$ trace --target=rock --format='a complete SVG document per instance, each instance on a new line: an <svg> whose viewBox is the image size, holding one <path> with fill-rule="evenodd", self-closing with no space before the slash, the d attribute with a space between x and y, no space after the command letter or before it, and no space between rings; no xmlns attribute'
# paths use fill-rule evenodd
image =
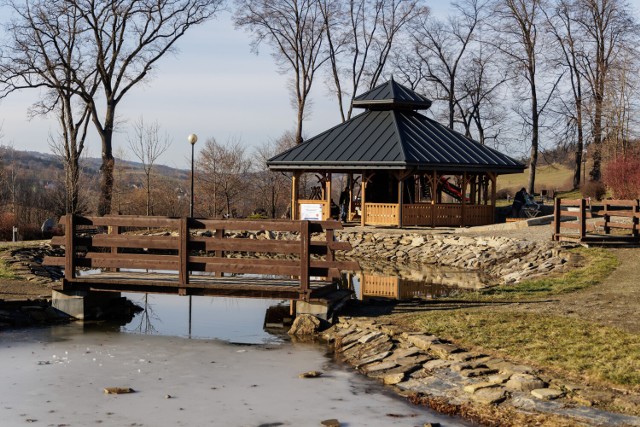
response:
<svg viewBox="0 0 640 427"><path fill-rule="evenodd" d="M403 381L406 375L405 373L401 372L396 372L398 373L393 373L384 375L383 379L383 383L387 385L394 385L399 383Z"/></svg>
<svg viewBox="0 0 640 427"><path fill-rule="evenodd" d="M299 378L317 378L323 375L324 374L320 371L318 371L312 370L314 371L310 371L299 374Z"/></svg>
<svg viewBox="0 0 640 427"><path fill-rule="evenodd" d="M364 373L369 374L378 371L386 370L391 369L399 365L392 361L384 361L380 362L371 363L366 365L362 365L359 367Z"/></svg>
<svg viewBox="0 0 640 427"><path fill-rule="evenodd" d="M136 392L131 388L129 387L107 387L105 388L104 389L104 393L107 394L127 394Z"/></svg>
<svg viewBox="0 0 640 427"><path fill-rule="evenodd" d="M462 376L470 378L474 378L483 376L492 375L498 373L498 371L494 369L490 368L476 368L478 369L474 369L462 370L460 373Z"/></svg>
<svg viewBox="0 0 640 427"><path fill-rule="evenodd" d="M330 427L340 427L341 424L340 423L337 419L329 419L321 421L321 425L323 426Z"/></svg>
<svg viewBox="0 0 640 427"><path fill-rule="evenodd" d="M389 351L385 351L362 359L353 364L357 368L361 366L369 364L380 361L386 358L390 353ZM395 361L394 363L393 361L394 365L395 367Z"/></svg>
<svg viewBox="0 0 640 427"><path fill-rule="evenodd" d="M495 383L489 382L478 382L480 383L469 384L465 386L464 386L463 390L467 393L473 394L477 391L482 389L489 388L498 387L499 385Z"/></svg>
<svg viewBox="0 0 640 427"><path fill-rule="evenodd" d="M428 349L429 351L442 359L447 359L450 354L463 351L456 346L452 344L444 343L432 343Z"/></svg>
<svg viewBox="0 0 640 427"><path fill-rule="evenodd" d="M432 344L438 340L438 338L432 335L427 335L422 334L418 335L408 335L407 340L412 344L420 349L425 350L429 350Z"/></svg>
<svg viewBox="0 0 640 427"><path fill-rule="evenodd" d="M506 391L502 388L497 388L493 387L491 388L483 388L478 390L470 396L470 399L478 403L489 405L494 405L500 403L506 399Z"/></svg>
<svg viewBox="0 0 640 427"><path fill-rule="evenodd" d="M545 387L545 383L537 377L529 374L523 374L517 373L512 375L510 379L506 382L505 386L509 389L514 390L528 392L535 389L540 389Z"/></svg>
<svg viewBox="0 0 640 427"><path fill-rule="evenodd" d="M439 359L435 359L433 360L427 361L427 362L423 364L423 369L428 370L426 371L431 371L447 367L451 365L451 362L445 360Z"/></svg>
<svg viewBox="0 0 640 427"><path fill-rule="evenodd" d="M289 335L313 335L318 333L321 327L321 323L319 319L312 315L308 314L303 314L298 316L297 316L288 332Z"/></svg>
<svg viewBox="0 0 640 427"><path fill-rule="evenodd" d="M384 335L382 332L377 331L366 334L362 337L358 339L358 343L359 342L363 344L370 342Z"/></svg>
<svg viewBox="0 0 640 427"><path fill-rule="evenodd" d="M531 394L535 397L542 400L553 400L558 398L562 396L563 392L559 390L547 388L537 389L531 390Z"/></svg>

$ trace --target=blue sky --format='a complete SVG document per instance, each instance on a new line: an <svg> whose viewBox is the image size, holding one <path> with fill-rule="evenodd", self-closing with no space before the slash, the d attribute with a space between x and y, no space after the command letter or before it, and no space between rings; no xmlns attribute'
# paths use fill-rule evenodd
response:
<svg viewBox="0 0 640 427"><path fill-rule="evenodd" d="M187 136L194 132L200 138L195 150L208 138L213 137L220 141L238 137L248 147L254 147L278 137L295 126L295 111L291 106L286 75L278 74L268 45L262 45L259 56L250 51L250 37L243 31L234 29L229 12L223 12L216 19L201 26L192 28L178 43L178 53L161 59L150 79L137 87L124 98L117 111L119 127L114 139L114 152L120 148L128 152L127 133L136 118L142 115L147 123L157 120L172 142L170 148L157 162L175 167L188 168L190 153ZM11 145L16 149L49 152L48 135L57 133L57 124L53 119L38 117L28 120L27 109L39 97L36 91L15 94L0 102L0 120L3 137L0 144ZM307 136L312 136L339 123L338 109L334 99L330 98L323 81L324 76L319 75L314 83L310 114L303 130ZM91 133L87 141L87 154L92 157L100 157L100 143L95 133ZM434 0L429 4L435 14L445 14L449 3L445 0ZM640 0L630 0L636 14L640 8ZM128 160L136 160L129 155Z"/></svg>
<svg viewBox="0 0 640 427"><path fill-rule="evenodd" d="M270 45L264 44L257 55L250 51L250 35L233 27L230 12L221 12L217 18L201 26L192 28L177 44L178 53L161 59L151 78L128 94L118 108L117 115L119 122L118 132L114 138L114 154L120 149L128 152L127 134L136 118L142 115L147 123L157 120L172 142L170 148L157 162L175 167L188 168L190 153L187 137L190 133L197 133L199 140L195 151L207 138L214 137L219 141L237 137L248 147L254 147L277 138L285 132L295 128L296 111L291 107L289 90L287 86L288 76L278 73L272 57ZM39 98L36 90L14 94L0 102L0 120L3 137L0 144L12 145L15 149L50 152L49 135L57 133L57 124L53 118L38 117L28 120L28 107ZM323 81L324 76L318 75L312 90L310 113L304 125L305 136L312 136L339 123L340 119L336 103L329 95ZM100 157L100 142L93 131L88 138L85 152L92 157ZM447 0L434 0L431 7L438 12L448 6ZM137 160L129 155L128 160Z"/></svg>

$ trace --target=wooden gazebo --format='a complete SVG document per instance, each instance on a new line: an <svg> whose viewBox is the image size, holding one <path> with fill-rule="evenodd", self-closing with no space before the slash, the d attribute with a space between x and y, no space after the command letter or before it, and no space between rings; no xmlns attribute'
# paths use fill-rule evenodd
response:
<svg viewBox="0 0 640 427"><path fill-rule="evenodd" d="M359 219L362 225L409 226L470 226L494 223L497 178L499 174L522 173L525 166L510 157L470 139L417 112L429 108L432 101L391 80L355 98L352 106L366 111L272 158L267 163L270 170L292 172L292 219L327 219L330 215L332 174L346 174L348 191L350 195L349 220ZM299 179L302 173L314 173L320 177L321 189L319 200L299 200ZM360 191L359 196L353 191L357 185Z"/></svg>

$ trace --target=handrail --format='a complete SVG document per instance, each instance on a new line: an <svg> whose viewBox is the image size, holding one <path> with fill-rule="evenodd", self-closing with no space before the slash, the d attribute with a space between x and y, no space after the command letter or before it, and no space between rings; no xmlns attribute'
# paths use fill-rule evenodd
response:
<svg viewBox="0 0 640 427"><path fill-rule="evenodd" d="M52 238L52 245L65 246L65 257L45 257L45 264L65 266L64 282L71 283L78 280L75 267L120 269L125 268L136 268L177 271L179 288L185 288L190 282L190 272L209 272L220 277L226 273L273 274L299 277L299 298L308 300L310 293L310 276L337 277L337 270L360 270L357 262L335 260L335 250L351 251L351 243L335 241L333 232L343 227L338 221L244 220L225 220L194 218L119 216L91 217L68 215L59 220L65 225L65 235ZM266 232L291 232L291 240L258 239L255 234L247 235L246 231ZM166 235L122 233L121 228L139 228L148 233L150 227L162 230ZM82 226L98 227L97 233L82 234ZM211 230L210 233L193 234L193 230ZM317 233L325 233L324 239L317 239ZM226 231L240 232L231 237ZM267 255L267 259L255 259Z"/></svg>

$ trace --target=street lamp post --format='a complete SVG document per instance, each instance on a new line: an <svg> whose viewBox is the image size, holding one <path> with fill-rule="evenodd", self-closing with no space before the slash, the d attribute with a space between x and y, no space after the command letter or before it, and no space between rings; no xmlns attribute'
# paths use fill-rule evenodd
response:
<svg viewBox="0 0 640 427"><path fill-rule="evenodd" d="M195 144L198 139L196 134L190 134L188 137L188 141L191 145L191 178L190 201L190 218L193 218L194 214L194 150Z"/></svg>
<svg viewBox="0 0 640 427"><path fill-rule="evenodd" d="M198 138L196 134L189 134L188 137L188 141L191 145L191 175L190 198L190 218L194 218L194 148ZM188 321L188 335L191 339L192 325L192 298L189 294Z"/></svg>

